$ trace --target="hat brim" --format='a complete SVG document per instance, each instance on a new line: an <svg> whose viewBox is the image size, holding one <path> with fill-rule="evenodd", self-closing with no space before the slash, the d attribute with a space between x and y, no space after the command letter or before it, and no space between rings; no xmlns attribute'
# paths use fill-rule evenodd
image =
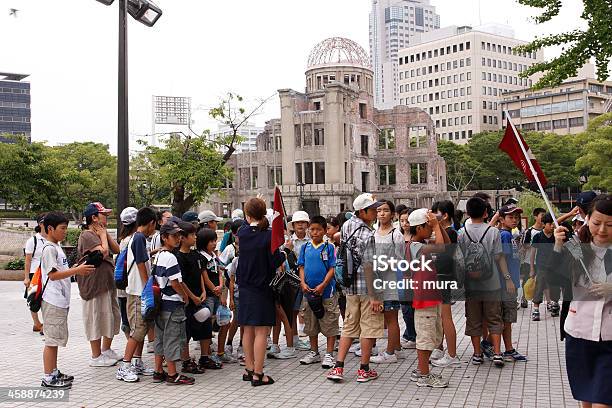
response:
<svg viewBox="0 0 612 408"><path fill-rule="evenodd" d="M200 220L199 221L200 224L206 223L212 221L220 222L224 219L220 217L215 217L215 218Z"/></svg>
<svg viewBox="0 0 612 408"><path fill-rule="evenodd" d="M181 232L182 231L181 229L177 227L178 228L172 228L174 229L164 231L160 231L161 234L174 235L175 235Z"/></svg>
<svg viewBox="0 0 612 408"><path fill-rule="evenodd" d="M524 213L522 209L517 207L509 211L503 213L504 216L507 215L518 212L520 214Z"/></svg>
<svg viewBox="0 0 612 408"><path fill-rule="evenodd" d="M375 209L381 206L386 203L383 201L377 201L372 204L364 208L365 210L373 208L374 209Z"/></svg>

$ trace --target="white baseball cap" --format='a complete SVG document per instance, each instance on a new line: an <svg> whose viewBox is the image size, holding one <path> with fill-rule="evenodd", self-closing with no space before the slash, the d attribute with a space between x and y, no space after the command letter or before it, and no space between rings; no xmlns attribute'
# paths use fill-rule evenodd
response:
<svg viewBox="0 0 612 408"><path fill-rule="evenodd" d="M132 207L127 207L121 212L120 217L121 223L124 225L128 225L132 224L137 221L136 220L138 211L136 208Z"/></svg>
<svg viewBox="0 0 612 408"><path fill-rule="evenodd" d="M236 219L244 219L244 214L243 210L239 209L232 210L231 217L234 222Z"/></svg>
<svg viewBox="0 0 612 408"><path fill-rule="evenodd" d="M578 214L574 216L571 221L572 221L572 223L577 221L582 222L584 223L585 221L583 217L579 214Z"/></svg>
<svg viewBox="0 0 612 408"><path fill-rule="evenodd" d="M427 223L428 219L427 217L428 211L428 209L424 208L420 208L422 209L417 209L411 212L408 217L408 222L410 226L414 226L421 225Z"/></svg>
<svg viewBox="0 0 612 408"><path fill-rule="evenodd" d="M224 219L217 217L215 213L213 211L209 210L204 210L198 215L199 223L205 223L211 221L215 221L220 222Z"/></svg>
<svg viewBox="0 0 612 408"><path fill-rule="evenodd" d="M199 322L202 323L206 321L211 316L211 312L209 308L205 306L201 305L200 305L199 309L193 314L194 318Z"/></svg>
<svg viewBox="0 0 612 408"><path fill-rule="evenodd" d="M384 203L376 200L374 196L370 193L363 193L357 197L353 202L353 207L354 211L358 211L364 209L377 208Z"/></svg>
<svg viewBox="0 0 612 408"><path fill-rule="evenodd" d="M292 216L291 223L289 224L293 225L294 222L300 222L304 221L308 223L310 223L310 219L308 213L304 211L300 210L295 212L294 212Z"/></svg>

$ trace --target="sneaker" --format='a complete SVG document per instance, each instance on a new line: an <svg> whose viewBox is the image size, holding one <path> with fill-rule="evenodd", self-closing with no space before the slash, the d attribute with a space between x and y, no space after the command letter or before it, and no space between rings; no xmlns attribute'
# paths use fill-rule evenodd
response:
<svg viewBox="0 0 612 408"><path fill-rule="evenodd" d="M334 358L332 354L330 353L326 353L324 356L321 366L325 369L329 369L333 367L334 365Z"/></svg>
<svg viewBox="0 0 612 408"><path fill-rule="evenodd" d="M217 345L213 343L211 343L210 347L211 353L216 353L218 350Z"/></svg>
<svg viewBox="0 0 612 408"><path fill-rule="evenodd" d="M430 361L432 361L440 359L440 358L444 357L445 354L443 350L438 349L434 349L431 354L430 359Z"/></svg>
<svg viewBox="0 0 612 408"><path fill-rule="evenodd" d="M295 346L295 349L301 351L307 351L311 349L310 342L309 340L304 340L300 339Z"/></svg>
<svg viewBox="0 0 612 408"><path fill-rule="evenodd" d="M550 311L552 306L552 302L547 302L546 305L547 310Z"/></svg>
<svg viewBox="0 0 612 408"><path fill-rule="evenodd" d="M560 313L560 307L558 303L556 302L552 302L552 304L550 308L551 317L558 317Z"/></svg>
<svg viewBox="0 0 612 408"><path fill-rule="evenodd" d="M150 376L154 375L155 371L154 369L147 366L142 360L143 359L138 359L132 363L132 370L136 375Z"/></svg>
<svg viewBox="0 0 612 408"><path fill-rule="evenodd" d="M532 321L540 321L540 312L538 310L534 310L532 313Z"/></svg>
<svg viewBox="0 0 612 408"><path fill-rule="evenodd" d="M297 358L297 355L294 347L286 347L283 349L278 353L274 355L274 358L279 359L288 359Z"/></svg>
<svg viewBox="0 0 612 408"><path fill-rule="evenodd" d="M117 362L117 360L111 358L104 354L101 354L96 358L91 357L89 362L89 366L92 367L107 367L114 366Z"/></svg>
<svg viewBox="0 0 612 408"><path fill-rule="evenodd" d="M474 354L471 358L471 363L474 365L481 365L484 363L484 359L482 354L478 355Z"/></svg>
<svg viewBox="0 0 612 408"><path fill-rule="evenodd" d="M201 350L201 347L199 342L195 342L194 349L195 350Z"/></svg>
<svg viewBox="0 0 612 408"><path fill-rule="evenodd" d="M182 362L182 367L181 371L184 373L195 374L202 374L205 372L205 368L198 364L194 361L194 360L190 359Z"/></svg>
<svg viewBox="0 0 612 408"><path fill-rule="evenodd" d="M54 375L58 377L59 379L64 381L67 382L73 382L74 380L74 376L68 375L65 374L56 369L54 372Z"/></svg>
<svg viewBox="0 0 612 408"><path fill-rule="evenodd" d="M526 299L522 299L520 303L520 307L523 308L527 308L528 306L528 301Z"/></svg>
<svg viewBox="0 0 612 408"><path fill-rule="evenodd" d="M385 351L383 351L383 352L370 358L370 363L383 364L397 363L398 359L396 355L394 354L390 354Z"/></svg>
<svg viewBox="0 0 612 408"><path fill-rule="evenodd" d="M227 363L231 364L233 363L237 363L237 359L232 356L231 353L225 352L225 353L221 355L217 355L222 363Z"/></svg>
<svg viewBox="0 0 612 408"><path fill-rule="evenodd" d="M246 359L244 355L243 355L238 358L238 359L240 366L246 366Z"/></svg>
<svg viewBox="0 0 612 408"><path fill-rule="evenodd" d="M379 353L378 347L376 346L375 346L372 348L371 355L378 355ZM360 357L362 356L361 347L359 350L355 351L355 356Z"/></svg>
<svg viewBox="0 0 612 408"><path fill-rule="evenodd" d="M220 362L215 361L211 358L207 356L204 356L199 358L198 364L201 368L214 370L221 369L224 365Z"/></svg>
<svg viewBox="0 0 612 408"><path fill-rule="evenodd" d="M525 362L527 361L527 357L519 353L514 349L510 350L503 353L503 357L505 361L512 362Z"/></svg>
<svg viewBox="0 0 612 408"><path fill-rule="evenodd" d="M338 382L344 381L343 380L343 367L333 367L329 372L326 378L333 381Z"/></svg>
<svg viewBox="0 0 612 408"><path fill-rule="evenodd" d="M444 388L448 387L448 380L443 379L441 376L434 375L431 373L420 377L417 381L417 386L422 387L440 388Z"/></svg>
<svg viewBox="0 0 612 408"><path fill-rule="evenodd" d="M401 349L399 350L395 350L394 353L398 360L401 359L405 359L407 357L405 352Z"/></svg>
<svg viewBox="0 0 612 408"><path fill-rule="evenodd" d="M271 346L273 345L272 340L272 339L269 335L267 338L267 348L265 349L270 350Z"/></svg>
<svg viewBox="0 0 612 408"><path fill-rule="evenodd" d="M495 366L499 368L505 367L504 366L504 359L501 354L495 354L492 359Z"/></svg>
<svg viewBox="0 0 612 408"><path fill-rule="evenodd" d="M217 354L215 353L210 356L210 359L216 363L221 364L223 363L220 356Z"/></svg>
<svg viewBox="0 0 612 408"><path fill-rule="evenodd" d="M364 369L359 369L357 372L357 382L362 383L377 379L379 376L377 372L375 370L371 369L368 371L362 370Z"/></svg>
<svg viewBox="0 0 612 408"><path fill-rule="evenodd" d="M482 340L480 344L483 353L486 358L490 359L492 358L494 354L493 345L487 340Z"/></svg>
<svg viewBox="0 0 612 408"><path fill-rule="evenodd" d="M416 341L411 340L407 340L402 337L401 340L401 347L404 349L416 349Z"/></svg>
<svg viewBox="0 0 612 408"><path fill-rule="evenodd" d="M196 382L194 378L183 375L177 373L173 376L169 376L169 374L166 379L166 384L169 385L192 385Z"/></svg>
<svg viewBox="0 0 612 408"><path fill-rule="evenodd" d="M339 341L337 338L335 341L334 347L334 351L336 351L337 353L339 345Z"/></svg>
<svg viewBox="0 0 612 408"><path fill-rule="evenodd" d="M321 357L319 353L311 350L301 359L300 360L300 364L305 365L307 365L317 363L321 361Z"/></svg>
<svg viewBox="0 0 612 408"><path fill-rule="evenodd" d="M349 351L351 353L355 353L358 349L359 351L361 347L360 343L354 343L350 346Z"/></svg>
<svg viewBox="0 0 612 408"><path fill-rule="evenodd" d="M162 373L156 372L154 372L153 379L153 383L161 383L166 381L167 379L167 373L164 371L160 372Z"/></svg>
<svg viewBox="0 0 612 408"><path fill-rule="evenodd" d="M271 358L273 358L281 351L279 345L273 344L272 344L269 349L267 353L267 356Z"/></svg>
<svg viewBox="0 0 612 408"><path fill-rule="evenodd" d="M418 369L414 369L411 373L410 380L414 382L417 382L422 376ZM441 374L437 374L430 372L430 374L428 375L439 377L437 378L442 378Z"/></svg>
<svg viewBox="0 0 612 408"><path fill-rule="evenodd" d="M122 354L121 357L118 353L111 349L109 349L102 352L102 354L104 354L111 359L113 359L117 361L121 361L123 358Z"/></svg>
<svg viewBox="0 0 612 408"><path fill-rule="evenodd" d="M133 366L127 363L122 363L119 367L116 373L116 379L126 382L135 382L139 381L139 377L133 370Z"/></svg>
<svg viewBox="0 0 612 408"><path fill-rule="evenodd" d="M63 380L57 376L52 376L49 380L46 376L42 379L41 383L41 387L56 389L68 389L72 387L72 382Z"/></svg>
<svg viewBox="0 0 612 408"><path fill-rule="evenodd" d="M243 346L239 346L236 351L237 358L239 359L244 358Z"/></svg>
<svg viewBox="0 0 612 408"><path fill-rule="evenodd" d="M154 353L154 342L147 342L146 349L147 353L152 354L150 353Z"/></svg>
<svg viewBox="0 0 612 408"><path fill-rule="evenodd" d="M225 348L225 353L231 356L235 355L234 354L233 346L231 345L226 345Z"/></svg>
<svg viewBox="0 0 612 408"><path fill-rule="evenodd" d="M461 361L457 356L453 357L452 358L449 354L445 354L443 357L437 360L434 360L431 362L433 366L439 367L443 368L453 366L459 366L461 365Z"/></svg>

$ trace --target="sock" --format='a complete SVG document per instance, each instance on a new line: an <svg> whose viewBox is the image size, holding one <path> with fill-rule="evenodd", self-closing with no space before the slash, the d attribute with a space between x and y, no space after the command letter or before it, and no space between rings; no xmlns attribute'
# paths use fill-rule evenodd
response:
<svg viewBox="0 0 612 408"><path fill-rule="evenodd" d="M132 365L137 365L141 363L141 357L139 356L134 356L131 361Z"/></svg>
<svg viewBox="0 0 612 408"><path fill-rule="evenodd" d="M337 368L344 368L344 362L342 361L336 361L334 367Z"/></svg>
<svg viewBox="0 0 612 408"><path fill-rule="evenodd" d="M360 364L360 369L363 370L368 371L370 370L369 365L370 364Z"/></svg>
<svg viewBox="0 0 612 408"><path fill-rule="evenodd" d="M46 382L50 382L54 377L53 371L51 374L49 374L43 373L43 380L48 381Z"/></svg>

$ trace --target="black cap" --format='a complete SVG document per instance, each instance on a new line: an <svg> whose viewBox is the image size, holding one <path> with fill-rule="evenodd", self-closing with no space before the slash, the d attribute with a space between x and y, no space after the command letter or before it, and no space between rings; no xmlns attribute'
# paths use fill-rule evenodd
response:
<svg viewBox="0 0 612 408"><path fill-rule="evenodd" d="M162 225L160 229L160 234L163 235L165 234L172 235L176 234L182 231L178 224L172 221L168 221L168 222Z"/></svg>
<svg viewBox="0 0 612 408"><path fill-rule="evenodd" d="M577 205L581 208L586 212L589 208L592 203L597 196L597 194L593 191L584 191L586 192L582 192L577 196L576 201Z"/></svg>

